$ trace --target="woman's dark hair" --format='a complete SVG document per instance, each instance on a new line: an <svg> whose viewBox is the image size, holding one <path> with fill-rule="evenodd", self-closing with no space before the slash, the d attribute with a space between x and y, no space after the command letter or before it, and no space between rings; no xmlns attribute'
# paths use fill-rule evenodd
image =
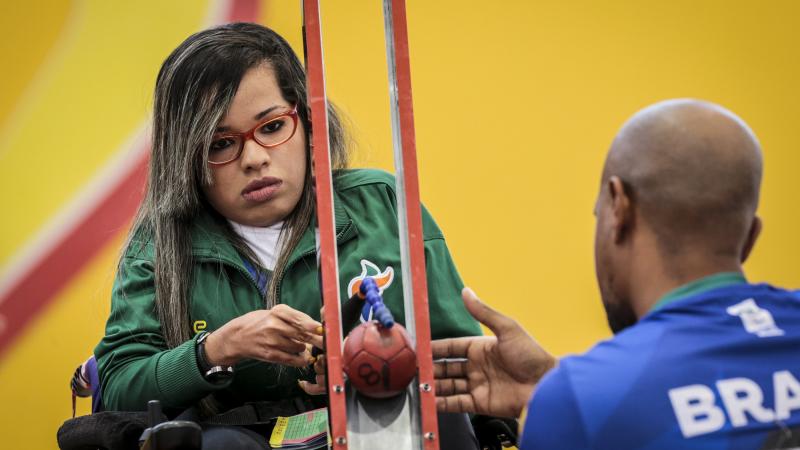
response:
<svg viewBox="0 0 800 450"><path fill-rule="evenodd" d="M155 305L166 343L172 348L191 338L192 330L188 311L192 276L191 223L203 210L211 208L204 198L203 187L214 182L208 164L208 152L215 129L226 113L244 75L250 69L267 62L274 71L283 97L288 103L296 105L305 130L310 131L304 69L286 40L268 28L253 23L233 23L198 32L188 38L172 52L164 62L157 77L154 99L152 148L146 192L123 252L124 256L133 244L133 236L143 229L152 241L155 249ZM304 188L298 203L284 221L282 245L265 297L265 306L269 308L278 303L277 286L291 253L310 224L314 213L314 205L309 140L306 135L307 159ZM331 106L328 111L332 162L334 169L345 168L348 160L343 127L335 109ZM258 263L252 251L224 220L220 221L228 239L240 253Z"/></svg>

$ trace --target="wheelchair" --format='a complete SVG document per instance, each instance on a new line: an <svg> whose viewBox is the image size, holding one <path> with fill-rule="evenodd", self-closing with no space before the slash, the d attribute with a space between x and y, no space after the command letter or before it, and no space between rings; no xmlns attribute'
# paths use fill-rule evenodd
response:
<svg viewBox="0 0 800 450"><path fill-rule="evenodd" d="M57 435L59 449L67 450L200 450L202 446L202 428L196 420L180 420L183 415L170 421L162 411L158 400L150 400L147 412L107 411L103 408L101 386L96 361L93 355L77 368L70 381L72 397L73 418L67 420L59 429ZM277 416L298 414L316 406L296 401L262 402L248 404L215 416L205 423L215 425L269 425ZM481 450L500 450L517 444L517 420L476 415L471 417L471 422ZM91 397L92 406L90 415L75 417L76 399Z"/></svg>

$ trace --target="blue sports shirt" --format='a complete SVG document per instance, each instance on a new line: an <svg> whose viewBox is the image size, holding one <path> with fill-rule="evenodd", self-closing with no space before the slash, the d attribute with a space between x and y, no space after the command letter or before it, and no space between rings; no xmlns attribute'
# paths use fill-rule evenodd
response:
<svg viewBox="0 0 800 450"><path fill-rule="evenodd" d="M771 449L800 447L800 291L787 291L764 284L750 285L738 274L725 273L712 276L674 291L634 326L599 344L584 355L565 358L541 381L528 405L520 441L520 450L559 449L702 449L706 450Z"/></svg>

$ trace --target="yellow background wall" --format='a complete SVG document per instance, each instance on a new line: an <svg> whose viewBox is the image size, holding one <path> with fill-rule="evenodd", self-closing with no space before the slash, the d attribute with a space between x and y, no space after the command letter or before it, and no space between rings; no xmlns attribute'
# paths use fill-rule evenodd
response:
<svg viewBox="0 0 800 450"><path fill-rule="evenodd" d="M687 96L708 99L732 109L754 128L765 149L765 173L760 210L766 228L746 268L750 279L800 287L797 256L800 252L799 178L800 56L800 8L795 1L747 2L715 1L506 1L500 2L407 0L416 127L423 199L444 230L463 278L487 301L517 318L539 340L557 354L582 351L608 334L594 279L592 251L593 218L591 213L605 151L620 124L640 107L665 98ZM154 81L160 63L183 38L212 22L226 2L176 1L109 2L96 1L4 2L0 7L0 62L0 212L0 277L4 277L87 184L122 150L147 120ZM102 334L115 260L125 229L119 231L0 355L0 435L3 448L55 448L55 430L71 413L67 383L73 370L89 353ZM322 3L329 95L349 116L357 146L354 165L391 168L390 132L381 8L378 1L329 0ZM299 1L261 1L260 20L286 36L301 51ZM88 412L88 401L81 401L78 413Z"/></svg>

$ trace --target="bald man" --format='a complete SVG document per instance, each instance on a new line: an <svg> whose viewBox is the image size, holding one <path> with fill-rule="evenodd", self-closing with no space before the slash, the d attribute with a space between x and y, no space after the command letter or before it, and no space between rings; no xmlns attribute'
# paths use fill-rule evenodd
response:
<svg viewBox="0 0 800 450"><path fill-rule="evenodd" d="M800 292L746 282L742 267L760 232L761 223L756 214L762 170L761 146L748 126L734 114L714 104L693 100L674 100L657 103L635 114L620 130L608 152L596 206L595 260L598 284L613 336L583 355L555 360L511 319L487 307L467 288L463 294L467 309L497 336L434 341L434 357L445 359L436 365L438 407L442 411L521 417L521 449L771 449L800 447Z"/></svg>

